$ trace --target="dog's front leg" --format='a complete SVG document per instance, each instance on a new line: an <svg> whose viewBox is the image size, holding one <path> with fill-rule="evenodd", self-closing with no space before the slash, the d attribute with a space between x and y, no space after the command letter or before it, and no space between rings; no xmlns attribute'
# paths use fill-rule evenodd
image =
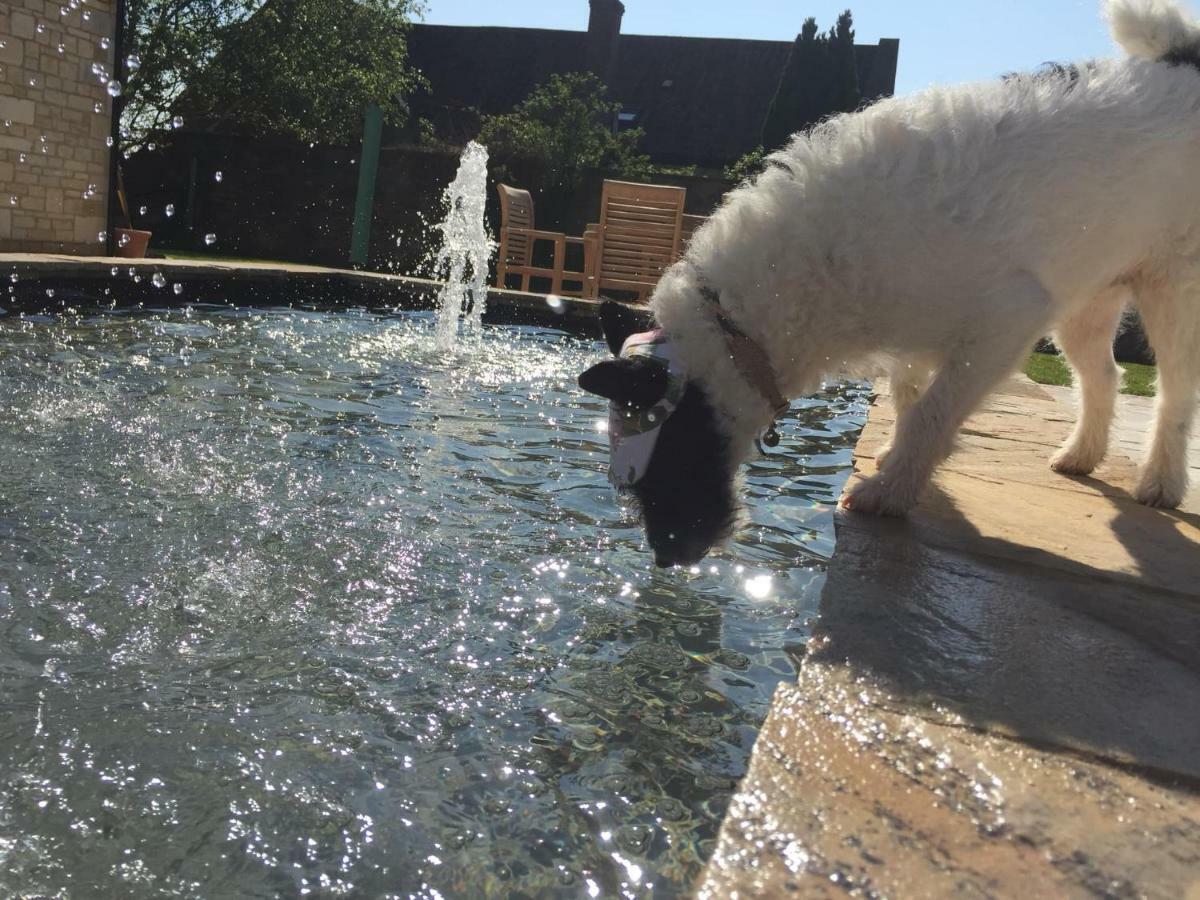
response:
<svg viewBox="0 0 1200 900"><path fill-rule="evenodd" d="M853 482L842 499L841 506L854 512L899 516L905 515L916 503L938 464L952 451L960 425L995 386L1012 372L1050 317L1051 299L1037 279L1029 273L1018 273L993 293L981 297L976 309L988 313L974 320L958 351L949 358L920 399L899 418L883 470L871 477Z"/></svg>

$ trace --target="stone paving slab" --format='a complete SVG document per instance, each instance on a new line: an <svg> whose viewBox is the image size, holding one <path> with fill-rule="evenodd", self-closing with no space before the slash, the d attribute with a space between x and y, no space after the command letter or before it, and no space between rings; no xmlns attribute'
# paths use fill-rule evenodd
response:
<svg viewBox="0 0 1200 900"><path fill-rule="evenodd" d="M751 769L730 807L718 849L697 894L702 898L796 897L993 898L1200 898L1200 802L1195 795L1120 769L892 711L873 686L816 666L804 670L798 685L782 687L756 743Z"/></svg>
<svg viewBox="0 0 1200 900"><path fill-rule="evenodd" d="M1113 431L1113 448L1135 462L1140 462L1145 455L1149 442L1154 416L1154 398L1123 395L1119 399ZM1185 509L1200 513L1200 414L1193 423L1189 448L1189 464L1192 486L1184 505ZM1060 402L1073 416L1078 408L1078 401L1074 388L1047 385L1039 386Z"/></svg>
<svg viewBox="0 0 1200 900"><path fill-rule="evenodd" d="M1048 457L1070 430L1072 417L1053 397L1025 379L1008 383L967 423L960 446L908 521L890 521L839 513L837 549L822 597L820 619L797 685L779 690L700 891L702 896L844 896L848 889L869 896L1200 897L1200 514L1145 509L1131 499L1134 465L1118 452L1091 478L1065 478L1048 470ZM893 425L890 405L877 401L855 452L859 475L869 475Z"/></svg>

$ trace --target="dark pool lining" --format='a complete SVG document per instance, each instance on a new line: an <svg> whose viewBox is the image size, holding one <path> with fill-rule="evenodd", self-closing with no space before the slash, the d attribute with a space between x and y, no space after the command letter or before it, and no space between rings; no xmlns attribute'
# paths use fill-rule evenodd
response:
<svg viewBox="0 0 1200 900"><path fill-rule="evenodd" d="M296 269L281 267L225 267L214 264L184 264L146 260L97 259L50 261L5 260L0 256L0 306L10 314L60 314L66 312L103 312L115 309L173 310L198 305L326 311L364 310L380 313L434 311L440 282L419 278L344 270ZM599 301L559 297L552 306L546 295L489 288L485 324L548 326L576 336L597 339L602 337L597 316ZM161 271L168 285L155 288L151 278ZM181 295L173 292L175 282L184 286ZM134 268L141 281L134 281L128 270ZM110 273L114 265L121 271L115 276ZM5 283L15 289L10 293L3 289ZM8 279L14 273L19 279L14 283Z"/></svg>

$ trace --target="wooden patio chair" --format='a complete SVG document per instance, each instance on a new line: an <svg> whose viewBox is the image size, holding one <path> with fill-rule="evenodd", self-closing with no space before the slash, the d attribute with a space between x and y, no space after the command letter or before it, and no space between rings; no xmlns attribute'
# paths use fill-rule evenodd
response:
<svg viewBox="0 0 1200 900"><path fill-rule="evenodd" d="M541 278L550 280L550 293L571 297L582 297L586 290L586 272L565 270L567 245L584 247L584 238L569 237L561 233L535 230L533 199L530 192L503 184L497 184L501 208L500 246L497 259L496 288L506 288L508 277L514 275L520 278L520 290L529 291L531 278ZM535 266L533 261L535 244L541 241L549 242L554 246L551 268ZM564 281L578 283L578 289L564 287ZM584 252L585 268L587 256Z"/></svg>
<svg viewBox="0 0 1200 900"><path fill-rule="evenodd" d="M678 256L682 257L691 241L692 237L701 224L706 221L706 217L695 215L684 214L682 217L681 238L680 244L678 252Z"/></svg>
<svg viewBox="0 0 1200 900"><path fill-rule="evenodd" d="M646 302L665 269L679 257L686 192L684 188L605 180L603 187L600 223L596 226L592 258L588 263L587 297L597 298L601 290L608 289L634 293L637 302Z"/></svg>

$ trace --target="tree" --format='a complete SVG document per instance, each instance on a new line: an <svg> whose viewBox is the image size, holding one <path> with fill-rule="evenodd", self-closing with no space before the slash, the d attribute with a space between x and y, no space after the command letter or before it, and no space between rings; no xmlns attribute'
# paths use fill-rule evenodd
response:
<svg viewBox="0 0 1200 900"><path fill-rule="evenodd" d="M259 0L127 0L122 30L122 48L126 63L117 72L97 74L121 76L122 92L118 100L125 149L136 149L171 130L174 105L186 87L219 50L224 32L230 27L246 19L258 5Z"/></svg>
<svg viewBox="0 0 1200 900"><path fill-rule="evenodd" d="M578 186L586 172L596 170L632 179L647 180L651 171L650 160L637 149L643 133L639 128L615 134L613 128L621 105L608 101L606 86L592 73L572 73L565 75L554 75L544 84L537 87L510 113L484 117L478 140L488 146L493 159L502 165L514 163L534 163L543 173L543 184L532 187L570 189Z"/></svg>
<svg viewBox="0 0 1200 900"><path fill-rule="evenodd" d="M852 13L847 9L839 18L836 26L826 34L820 34L815 18L808 18L793 45L763 126L763 145L769 151L780 148L794 133L806 130L832 114L856 110L861 102L857 79Z"/></svg>
<svg viewBox="0 0 1200 900"><path fill-rule="evenodd" d="M352 142L361 131L363 109L372 102L382 108L386 122L402 125L408 115L405 98L422 80L408 65L406 38L409 16L417 6L414 0L268 0L251 18L225 29L218 54L189 82L185 100L186 113L251 132L265 131L288 134L305 141Z"/></svg>
<svg viewBox="0 0 1200 900"><path fill-rule="evenodd" d="M845 10L839 17L836 24L829 37L830 73L832 80L831 98L833 103L832 112L851 112L857 110L862 100L858 82L852 14L850 10Z"/></svg>

